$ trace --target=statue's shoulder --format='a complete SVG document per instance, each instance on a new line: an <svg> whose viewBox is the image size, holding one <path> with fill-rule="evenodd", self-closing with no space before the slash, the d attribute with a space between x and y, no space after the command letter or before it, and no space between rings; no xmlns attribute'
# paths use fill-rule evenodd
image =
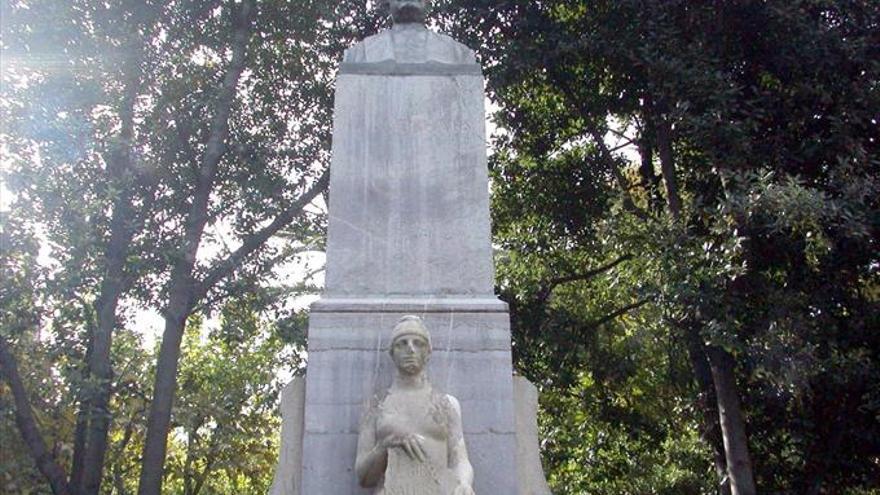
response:
<svg viewBox="0 0 880 495"><path fill-rule="evenodd" d="M459 401L453 396L445 393L445 399L451 412L460 416L461 412L461 407Z"/></svg>
<svg viewBox="0 0 880 495"><path fill-rule="evenodd" d="M473 51L465 45L444 34L438 33L428 30L424 30L426 38L424 47L417 51L425 50L414 58L422 61L449 64L476 64L476 58ZM371 63L397 60L394 36L391 29L388 29L368 37L348 48L344 53L343 62L348 63Z"/></svg>
<svg viewBox="0 0 880 495"><path fill-rule="evenodd" d="M427 45L429 60L443 63L462 64L476 64L476 59L474 51L462 43L445 34L429 31L429 41Z"/></svg>
<svg viewBox="0 0 880 495"><path fill-rule="evenodd" d="M374 35L369 36L351 46L344 51L343 62L356 63L372 62L372 59L379 55L380 60L393 58L393 51L390 38L390 32L387 30Z"/></svg>

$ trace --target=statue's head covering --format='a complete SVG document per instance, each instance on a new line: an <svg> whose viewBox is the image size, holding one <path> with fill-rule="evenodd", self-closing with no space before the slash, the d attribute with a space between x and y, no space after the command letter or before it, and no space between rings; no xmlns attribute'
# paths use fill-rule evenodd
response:
<svg viewBox="0 0 880 495"><path fill-rule="evenodd" d="M423 338L427 341L429 348L431 348L431 337L420 317L412 315L406 315L399 319L392 332L390 339L390 345L393 347L394 342L399 338L406 335L417 335Z"/></svg>

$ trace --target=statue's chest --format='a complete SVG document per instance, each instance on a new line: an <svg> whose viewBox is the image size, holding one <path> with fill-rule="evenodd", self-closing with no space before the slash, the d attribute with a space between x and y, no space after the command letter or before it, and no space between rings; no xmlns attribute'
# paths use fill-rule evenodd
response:
<svg viewBox="0 0 880 495"><path fill-rule="evenodd" d="M448 434L448 423L442 401L431 395L400 395L394 394L385 398L380 407L376 425L379 436L403 432L414 433L438 440L445 440Z"/></svg>
<svg viewBox="0 0 880 495"><path fill-rule="evenodd" d="M406 30L401 32L394 32L392 35L392 46L395 60L400 63L420 63L425 62L427 55L427 31L423 30Z"/></svg>

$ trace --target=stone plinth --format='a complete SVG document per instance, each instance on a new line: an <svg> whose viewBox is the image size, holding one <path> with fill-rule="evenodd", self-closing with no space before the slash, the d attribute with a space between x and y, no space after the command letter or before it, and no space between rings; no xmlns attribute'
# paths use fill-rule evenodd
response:
<svg viewBox="0 0 880 495"><path fill-rule="evenodd" d="M353 470L359 423L373 396L390 385L393 365L388 356L388 330L405 314L419 315L431 331L434 350L429 365L429 378L435 387L458 398L461 405L463 426L475 478L474 488L477 494L517 494L516 454L517 450L510 354L509 318L505 304L494 299L450 300L352 299L320 301L313 306L309 330L309 347L303 452L303 494L339 495L370 494L368 490L359 487Z"/></svg>

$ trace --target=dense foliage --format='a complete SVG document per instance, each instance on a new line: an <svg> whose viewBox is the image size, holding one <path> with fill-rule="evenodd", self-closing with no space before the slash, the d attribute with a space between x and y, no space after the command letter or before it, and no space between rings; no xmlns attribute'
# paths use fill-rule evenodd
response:
<svg viewBox="0 0 880 495"><path fill-rule="evenodd" d="M880 4L864 1L770 1L766 2L602 1L493 2L473 0L448 10L449 26L480 48L501 133L495 138L493 207L500 289L514 310L516 360L520 371L543 385L547 460L551 481L560 493L702 493L727 475L715 404L719 385L740 399L758 493L838 493L880 489L880 425L878 421L880 292L880 168L877 111L880 106ZM719 476L711 476L713 449ZM724 368L736 374L725 381Z"/></svg>
<svg viewBox="0 0 880 495"><path fill-rule="evenodd" d="M669 0L446 0L438 3L433 22L477 50L495 111L491 163L498 291L511 306L516 370L540 386L545 469L555 494L880 493L880 113L880 3L867 0L778 0L733 2ZM303 204L324 191L334 68L343 47L379 28L383 21L368 1L65 1L3 1L0 153L3 167L0 267L0 445L22 445L0 449L0 493L48 493L66 485L79 493L134 493L141 484L148 430L156 425L155 398L169 399L168 451L163 457L166 493L266 493L275 461L279 378L299 370L305 315L288 305L311 281L286 278L301 256L322 246L324 216ZM163 315L169 345L155 346L138 331L145 308ZM162 359L175 365L170 389L155 376ZM38 468L28 448L40 447L26 425L35 426L46 454ZM80 479L90 461L100 466L97 479Z"/></svg>
<svg viewBox="0 0 880 495"><path fill-rule="evenodd" d="M343 47L375 30L379 17L359 2L90 1L33 1L3 1L2 74L0 150L3 156L3 316L0 349L3 445L20 445L3 453L1 491L73 493L158 493L161 483L190 495L203 490L264 493L271 474L277 383L269 377L298 370L298 359L278 360L302 345L300 317L286 301L309 285L301 258L322 248L323 213L309 204L326 190L334 67ZM237 338L199 349L187 335L186 322L207 317L212 323L199 331L204 338L212 328L237 329ZM143 341L145 317L153 314L162 319L161 347ZM206 409L201 393L224 405L223 418ZM245 367L211 370L232 359ZM253 453L245 463L234 451ZM292 345L282 352L281 336ZM245 305L230 313L230 304Z"/></svg>

